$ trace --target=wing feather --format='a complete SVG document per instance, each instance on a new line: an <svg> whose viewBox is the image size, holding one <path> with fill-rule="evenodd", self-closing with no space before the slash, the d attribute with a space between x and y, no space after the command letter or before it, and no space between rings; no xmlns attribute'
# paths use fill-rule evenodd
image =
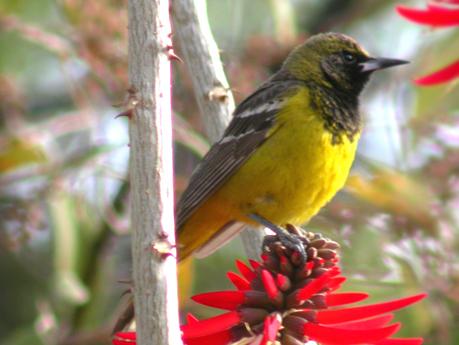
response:
<svg viewBox="0 0 459 345"><path fill-rule="evenodd" d="M286 93L294 91L298 85L298 81L292 80L288 81L270 81L262 86L238 106L231 121L220 140L213 145L191 176L189 184L177 205L176 211L177 217L177 228L179 229L201 204L210 196L230 177L235 173L238 169L266 139L269 129L273 126L276 116L284 101Z"/></svg>

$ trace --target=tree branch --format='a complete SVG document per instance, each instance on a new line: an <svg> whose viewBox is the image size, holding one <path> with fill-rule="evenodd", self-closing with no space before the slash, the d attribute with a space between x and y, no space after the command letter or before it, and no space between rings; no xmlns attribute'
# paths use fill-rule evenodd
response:
<svg viewBox="0 0 459 345"><path fill-rule="evenodd" d="M131 208L134 295L138 345L161 344L180 344L177 293L174 227L172 150L170 72L169 54L171 47L170 35L169 0L130 0L128 4L129 28L129 60L130 104L134 110L130 125L130 141L131 153L130 160Z"/></svg>
<svg viewBox="0 0 459 345"><path fill-rule="evenodd" d="M210 30L205 0L172 0L172 15L174 27L174 32L178 39L184 60L190 73L196 98L205 127L207 135L212 142L219 139L230 120L234 107L234 99L229 87L220 58L218 48ZM242 232L242 240L248 256L254 258L258 258L261 251L263 232L249 229Z"/></svg>

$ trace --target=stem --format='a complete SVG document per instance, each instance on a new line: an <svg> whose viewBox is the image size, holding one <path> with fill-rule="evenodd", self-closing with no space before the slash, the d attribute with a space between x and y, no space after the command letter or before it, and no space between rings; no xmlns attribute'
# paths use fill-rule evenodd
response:
<svg viewBox="0 0 459 345"><path fill-rule="evenodd" d="M191 77L195 94L207 135L212 142L219 140L230 119L234 108L234 99L224 72L217 45L212 35L209 24L205 0L172 0L172 15L175 35L178 39L183 57ZM242 232L242 240L248 257L258 258L260 253L263 239L263 231L256 231L249 229Z"/></svg>
<svg viewBox="0 0 459 345"><path fill-rule="evenodd" d="M130 141L131 153L130 160L131 210L134 296L138 345L161 344L181 344L179 328L176 271L173 199L172 139L171 120L171 76L169 56L171 28L169 18L169 0L130 0L128 4L129 28L129 62L130 102L134 110L130 125Z"/></svg>

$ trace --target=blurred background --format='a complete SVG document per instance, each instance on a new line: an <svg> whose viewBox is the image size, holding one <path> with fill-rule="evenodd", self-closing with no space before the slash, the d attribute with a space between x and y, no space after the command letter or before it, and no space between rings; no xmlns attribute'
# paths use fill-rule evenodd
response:
<svg viewBox="0 0 459 345"><path fill-rule="evenodd" d="M106 344L123 292L129 289L130 263L128 160L128 119L114 117L122 111L127 89L127 18L125 0L0 0L0 345L41 345ZM425 1L291 0L208 0L209 20L238 103L276 70L291 49L312 34L325 31L339 31L355 37L371 54L411 60L410 65L376 74L361 99L365 130L347 187L306 226L308 230L322 233L342 244L342 267L348 279L344 289L370 292L374 301L385 300L423 291L430 293L428 300L397 314L404 326L399 336L425 336L425 344L459 344L459 102L457 84L419 88L411 82L414 77L427 74L457 59L459 48L459 29L434 30L408 23L393 10L396 3L424 6ZM184 64L173 62L173 101L176 166L176 194L180 195L194 167L208 147ZM197 261L180 276L182 309L201 317L210 316L211 309L202 309L188 299L191 294L231 287L224 277L224 270L234 270L234 258L246 258L238 239L209 258Z"/></svg>

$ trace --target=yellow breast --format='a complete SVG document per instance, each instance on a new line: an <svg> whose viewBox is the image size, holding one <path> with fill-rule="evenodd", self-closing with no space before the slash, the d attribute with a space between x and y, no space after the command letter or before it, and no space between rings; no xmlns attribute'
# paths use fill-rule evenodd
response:
<svg viewBox="0 0 459 345"><path fill-rule="evenodd" d="M345 183L354 158L358 140L358 134L350 141L344 133L339 144L332 144L332 134L324 129L324 122L320 115L314 112L309 103L308 91L305 89L298 92L278 115L276 122L266 141L227 182L218 193L218 198L228 205L236 219L247 220L244 216L250 213L257 213L276 224L294 223L301 224L307 221L327 203Z"/></svg>

